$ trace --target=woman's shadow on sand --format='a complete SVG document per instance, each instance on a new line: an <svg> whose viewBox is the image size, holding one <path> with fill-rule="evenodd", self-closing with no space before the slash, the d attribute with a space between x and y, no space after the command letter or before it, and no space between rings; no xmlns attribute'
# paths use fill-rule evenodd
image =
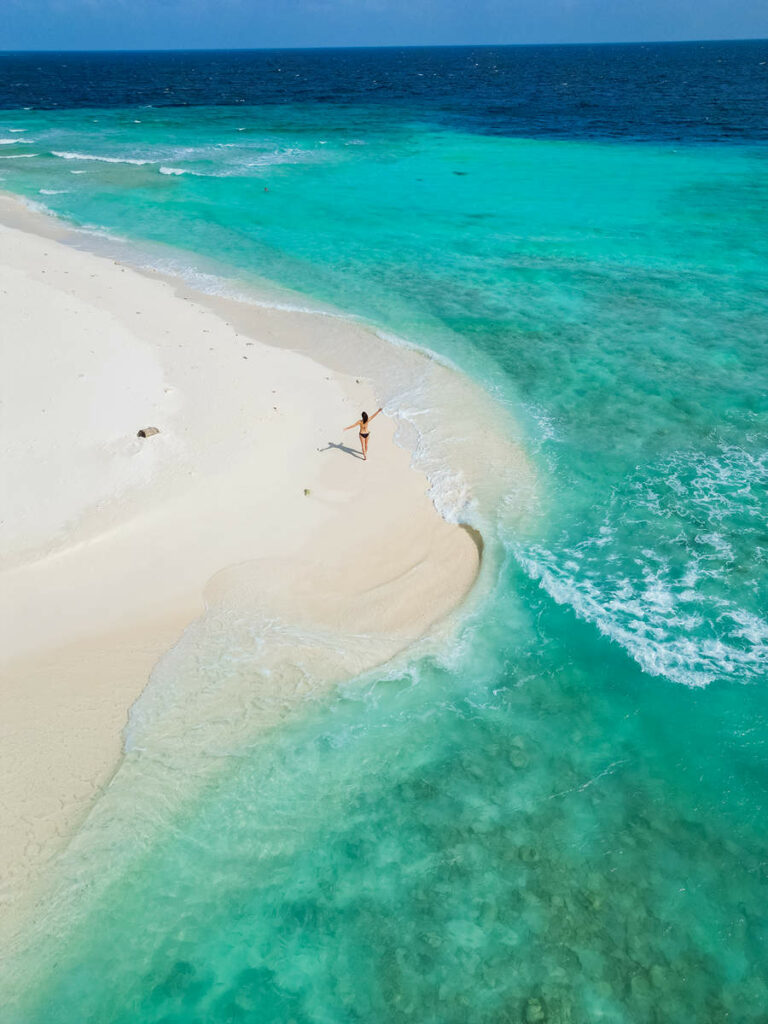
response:
<svg viewBox="0 0 768 1024"><path fill-rule="evenodd" d="M345 453L362 460L364 455L358 450L353 449L341 443L336 443L329 441L325 448L319 448L317 452L325 452L334 449Z"/></svg>

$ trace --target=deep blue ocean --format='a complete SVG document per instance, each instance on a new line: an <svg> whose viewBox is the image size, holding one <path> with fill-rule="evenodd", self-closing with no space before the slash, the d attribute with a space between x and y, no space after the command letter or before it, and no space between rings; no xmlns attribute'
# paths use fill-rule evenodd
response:
<svg viewBox="0 0 768 1024"><path fill-rule="evenodd" d="M444 357L484 386L509 415L537 478L537 499L522 509L513 479L497 502L470 501L451 512L483 531L485 599L468 614L451 648L348 683L220 757L207 785L164 809L145 808L154 830L140 843L123 831L120 801L140 792L143 762L132 750L65 855L68 886L5 981L14 1024L219 1024L390 1024L765 1023L768 1011L768 41L635 45L166 53L0 54L0 185L81 229L83 244L118 244L134 261L171 270L204 287L262 296L270 285L307 306L331 307ZM152 686L184 693L183 670L166 663ZM151 734L152 715L138 706L132 718Z"/></svg>
<svg viewBox="0 0 768 1024"><path fill-rule="evenodd" d="M681 142L748 142L768 139L766 58L766 41L604 45L472 47L420 47L379 49L72 53L1 53L0 109L64 110L90 108L247 106L318 104L339 108L393 109L403 118L425 118L454 129L488 135L582 139L614 139Z"/></svg>

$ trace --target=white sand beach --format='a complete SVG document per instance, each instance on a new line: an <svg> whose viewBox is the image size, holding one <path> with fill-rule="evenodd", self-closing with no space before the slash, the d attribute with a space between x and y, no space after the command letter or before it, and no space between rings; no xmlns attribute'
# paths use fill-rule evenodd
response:
<svg viewBox="0 0 768 1024"><path fill-rule="evenodd" d="M3 197L0 213L0 298L3 316L0 479L2 488L0 615L2 666L0 697L0 899L7 910L81 821L119 762L127 716L156 663L206 607L245 578L274 616L365 639L351 658L325 665L328 680L379 664L457 609L477 576L480 550L470 532L441 518L427 495L427 477L412 468L410 453L393 443L394 421L383 414L373 423L369 462L358 457L357 432L341 429L380 404L379 395L354 365L347 376L301 354L313 348L306 331L340 330L335 320L250 308L246 326L192 299L170 284L56 240L55 222ZM346 323L344 330L363 342L371 337L365 328ZM160 433L139 439L138 429L152 426Z"/></svg>

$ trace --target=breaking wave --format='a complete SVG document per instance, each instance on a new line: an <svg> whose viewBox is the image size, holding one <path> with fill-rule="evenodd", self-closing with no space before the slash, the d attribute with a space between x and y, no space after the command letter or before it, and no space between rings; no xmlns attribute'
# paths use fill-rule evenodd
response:
<svg viewBox="0 0 768 1024"><path fill-rule="evenodd" d="M52 155L59 158L68 160L92 161L116 164L143 165L155 163L156 161L145 159L121 157L114 157L94 154L66 151L52 151Z"/></svg>
<svg viewBox="0 0 768 1024"><path fill-rule="evenodd" d="M758 562L767 558L759 542L766 514L765 497L768 480L768 453L756 454L734 445L722 445L715 454L684 451L675 453L650 472L645 468L614 492L597 531L586 541L552 550L538 545L514 549L521 567L560 605L565 605L627 651L646 673L693 687L705 686L717 680L754 681L768 673L768 622L761 616L752 588L744 583L741 567L748 558Z"/></svg>

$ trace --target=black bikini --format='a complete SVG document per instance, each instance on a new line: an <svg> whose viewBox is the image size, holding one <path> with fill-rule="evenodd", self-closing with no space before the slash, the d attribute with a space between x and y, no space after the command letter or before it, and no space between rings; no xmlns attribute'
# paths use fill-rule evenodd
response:
<svg viewBox="0 0 768 1024"><path fill-rule="evenodd" d="M369 437L369 433L363 433L361 430L360 435L360 437L366 439Z"/></svg>

